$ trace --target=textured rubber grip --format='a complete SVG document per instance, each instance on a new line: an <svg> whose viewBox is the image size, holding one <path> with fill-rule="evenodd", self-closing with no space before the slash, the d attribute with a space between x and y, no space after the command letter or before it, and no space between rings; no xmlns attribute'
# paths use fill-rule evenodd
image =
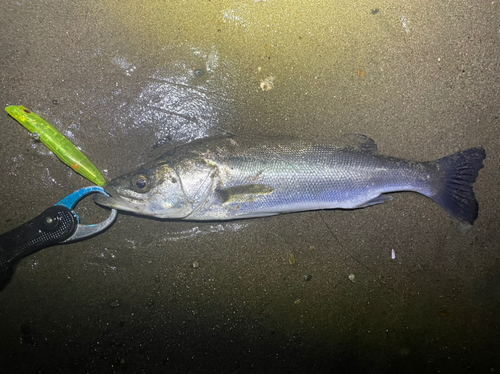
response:
<svg viewBox="0 0 500 374"><path fill-rule="evenodd" d="M78 219L73 211L63 206L53 206L46 210L40 215L28 222L0 236L0 291L8 284L14 274L15 268L21 259L34 253L42 249L59 243L70 237L75 231L78 224Z"/></svg>

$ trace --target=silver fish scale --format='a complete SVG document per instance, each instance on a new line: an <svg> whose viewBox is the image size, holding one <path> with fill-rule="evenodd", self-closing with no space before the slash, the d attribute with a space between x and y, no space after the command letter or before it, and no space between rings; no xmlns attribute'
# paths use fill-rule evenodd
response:
<svg viewBox="0 0 500 374"><path fill-rule="evenodd" d="M341 208L354 208L384 202L375 200L381 193L407 190L430 194L427 174L436 172L436 167L427 163L418 163L377 155L373 153L351 148L340 148L335 146L307 144L300 142L270 146L252 147L239 156L237 147L233 150L210 153L214 156L209 161L218 166L218 186L204 204L196 209L189 218L196 219L206 219L207 215L219 220L222 215L228 218L251 217L306 210ZM221 198L220 191L229 191L232 187L251 186L271 186L273 193L241 193L225 203Z"/></svg>

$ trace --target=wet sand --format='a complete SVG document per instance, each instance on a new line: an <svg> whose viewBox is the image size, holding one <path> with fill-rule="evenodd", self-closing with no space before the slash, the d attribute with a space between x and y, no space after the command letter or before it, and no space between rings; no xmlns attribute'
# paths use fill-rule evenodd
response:
<svg viewBox="0 0 500 374"><path fill-rule="evenodd" d="M357 211L320 211L229 222L171 222L121 214L109 231L87 241L45 249L21 262L10 285L0 293L0 364L4 373L65 372L293 372L344 373L489 372L499 370L500 256L498 202L500 50L498 2L412 2L398 1L338 2L220 1L173 2L90 1L83 4L60 1L4 1L0 6L4 21L0 27L1 105L25 105L46 119L82 150L109 180L161 154L168 144L225 133L293 136L314 139L336 138L355 131L374 138L382 154L418 160L432 160L470 147L483 146L488 155L474 188L481 208L475 225L466 228L425 197L410 193L395 194L392 202ZM5 112L0 117L1 205L0 234L21 225L76 189L92 184L63 164ZM108 212L86 199L76 208L84 224L103 220ZM290 253L297 261L290 265Z"/></svg>

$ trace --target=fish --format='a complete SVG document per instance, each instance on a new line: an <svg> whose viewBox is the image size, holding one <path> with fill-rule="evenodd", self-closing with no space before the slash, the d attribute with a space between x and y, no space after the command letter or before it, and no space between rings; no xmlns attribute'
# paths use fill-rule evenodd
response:
<svg viewBox="0 0 500 374"><path fill-rule="evenodd" d="M289 138L236 137L206 138L172 148L155 160L145 164L137 170L111 180L103 187L109 197L100 194L95 196L95 202L110 208L163 219L203 221L210 220L229 220L270 216L285 213L330 209L352 209L363 208L393 200L387 193L405 191L416 192L431 198L452 216L466 223L473 224L478 215L478 206L473 187L486 155L485 149L479 147L461 151L434 161L412 161L379 154L375 141L366 135L348 134L333 142L315 142Z"/></svg>

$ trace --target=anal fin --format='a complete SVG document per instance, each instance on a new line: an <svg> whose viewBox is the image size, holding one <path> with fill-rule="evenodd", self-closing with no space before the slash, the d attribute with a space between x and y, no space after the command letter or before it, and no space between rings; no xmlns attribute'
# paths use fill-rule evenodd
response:
<svg viewBox="0 0 500 374"><path fill-rule="evenodd" d="M378 204L381 204L393 200L392 196L382 194L378 196L359 205L355 208L363 208Z"/></svg>

